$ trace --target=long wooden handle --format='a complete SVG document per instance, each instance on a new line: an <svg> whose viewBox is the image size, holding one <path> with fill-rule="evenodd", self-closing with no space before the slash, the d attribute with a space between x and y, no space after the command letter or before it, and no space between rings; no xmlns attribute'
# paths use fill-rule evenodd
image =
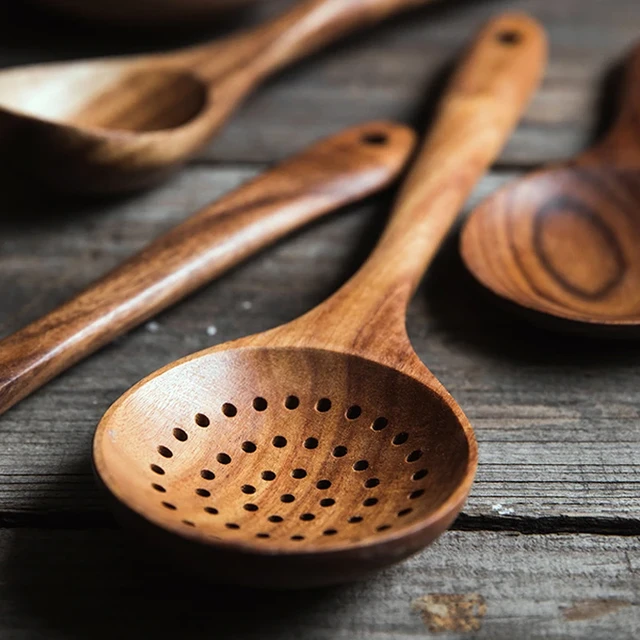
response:
<svg viewBox="0 0 640 640"><path fill-rule="evenodd" d="M211 69L211 79L218 82L220 75L232 71L253 82L291 63L352 32L371 26L400 11L437 2L439 0L309 0L296 4L291 10L262 26L226 40L197 48L198 55L193 62L203 77L208 75L208 61ZM225 63L221 65L221 53Z"/></svg>
<svg viewBox="0 0 640 640"><path fill-rule="evenodd" d="M546 39L542 28L531 18L519 14L505 15L493 20L483 28L450 85L430 133L401 191L388 226L375 251L356 275L333 296L294 325L292 333L301 332L308 342L305 327L331 327L332 331L324 336L314 335L315 342L369 355L379 352L380 346L392 335L404 335L406 307L425 271L462 208L473 187L499 153L523 112L542 76L546 59ZM341 331L334 331L337 323Z"/></svg>
<svg viewBox="0 0 640 640"><path fill-rule="evenodd" d="M320 142L201 211L157 240L73 299L39 320L0 342L0 414L64 370L125 332L181 299L245 258L293 230L322 215L377 191L390 184L403 168L414 146L414 133L406 127L392 123L376 122L353 128Z"/></svg>

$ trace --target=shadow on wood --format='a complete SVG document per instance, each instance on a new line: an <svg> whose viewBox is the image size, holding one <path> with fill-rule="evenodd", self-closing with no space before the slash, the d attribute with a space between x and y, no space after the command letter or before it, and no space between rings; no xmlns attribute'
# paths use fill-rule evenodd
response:
<svg viewBox="0 0 640 640"><path fill-rule="evenodd" d="M87 530L80 545L61 544L65 536L40 534L40 545L28 544L17 528L7 549L2 581L12 596L12 613L18 619L31 620L34 628L53 630L62 638L92 637L97 639L187 637L246 638L278 637L298 628L303 637L307 616L328 599L340 599L341 588L301 592L274 592L216 586L172 570L159 558L145 555L143 546L123 532L114 532L109 518L101 514L85 515L74 524L67 518L62 528ZM86 473L84 467L67 473ZM100 524L101 528L92 529L92 520ZM33 571L25 572L25 566L34 567Z"/></svg>
<svg viewBox="0 0 640 640"><path fill-rule="evenodd" d="M443 246L421 289L429 308L429 313L438 324L440 329L472 351L476 350L493 358L526 364L537 363L553 363L559 366L583 366L601 370L603 365L624 367L637 362L640 358L640 344L636 341L615 341L550 330L527 323L514 307L480 286L466 270L458 251L460 231L458 226Z"/></svg>

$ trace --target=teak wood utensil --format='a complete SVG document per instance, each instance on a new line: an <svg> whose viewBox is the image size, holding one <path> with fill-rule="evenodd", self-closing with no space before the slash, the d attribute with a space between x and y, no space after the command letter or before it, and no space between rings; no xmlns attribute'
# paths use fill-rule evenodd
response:
<svg viewBox="0 0 640 640"><path fill-rule="evenodd" d="M622 337L640 337L640 94L636 86L640 80L640 46L632 54L626 79L623 108L616 124L604 140L572 161L536 172L505 187L482 203L470 216L461 235L461 253L466 266L479 282L505 301L515 310L522 309L530 320L555 328Z"/></svg>
<svg viewBox="0 0 640 640"><path fill-rule="evenodd" d="M16 143L26 155L30 169L45 177L50 184L60 189L89 193L115 192L147 186L159 180L202 148L250 91L275 71L357 29L371 25L402 9L427 4L434 0L308 0L267 25L216 42L171 53L29 66L0 71L0 113L16 126Z"/></svg>
<svg viewBox="0 0 640 640"><path fill-rule="evenodd" d="M414 146L415 136L406 126L386 122L374 122L349 129L324 140L232 192L165 234L69 302L0 342L0 414L69 367L114 339L184 297L249 256L295 229L335 209L363 198L389 185L402 170Z"/></svg>
<svg viewBox="0 0 640 640"><path fill-rule="evenodd" d="M122 520L144 531L146 539L162 545L155 558L170 559L216 580L276 587L306 587L352 580L408 556L431 542L452 523L468 495L477 465L477 447L472 428L460 408L413 351L405 330L405 311L410 298L475 182L502 148L540 79L546 53L545 36L537 23L522 15L505 15L486 25L453 82L425 147L403 189L387 229L376 250L355 277L325 303L285 326L197 353L165 367L134 386L110 408L98 426L94 442L94 467Z"/></svg>

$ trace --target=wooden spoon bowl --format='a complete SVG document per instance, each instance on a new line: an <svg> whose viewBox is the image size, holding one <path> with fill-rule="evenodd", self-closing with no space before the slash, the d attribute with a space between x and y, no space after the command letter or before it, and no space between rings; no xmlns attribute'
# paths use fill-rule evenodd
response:
<svg viewBox="0 0 640 640"><path fill-rule="evenodd" d="M7 130L15 132L14 148L20 149L30 169L56 189L82 193L122 192L149 186L164 178L203 148L248 94L274 72L348 33L365 27L403 9L427 4L433 0L307 0L271 22L220 41L170 53L26 66L0 71L0 115Z"/></svg>
<svg viewBox="0 0 640 640"><path fill-rule="evenodd" d="M640 130L638 123L640 96L636 88L640 78L640 47L631 58L623 111L615 127L603 141L571 162L540 171L506 186L487 199L470 216L461 235L461 252L466 265L479 282L516 309L524 309L531 320L556 328L595 333L605 336L631 337L640 335Z"/></svg>
<svg viewBox="0 0 640 640"><path fill-rule="evenodd" d="M159 554L216 580L264 586L307 587L351 580L404 558L430 543L454 521L470 491L477 465L477 446L471 426L461 409L413 351L405 330L405 314L409 299L478 178L502 148L540 78L545 58L545 39L537 23L523 16L509 15L493 20L483 29L445 98L436 124L399 197L392 219L376 250L354 278L323 304L288 325L195 354L154 373L123 395L102 418L94 442L95 471L126 522L144 530L147 538L161 544ZM504 33L519 35L517 46L503 40Z"/></svg>

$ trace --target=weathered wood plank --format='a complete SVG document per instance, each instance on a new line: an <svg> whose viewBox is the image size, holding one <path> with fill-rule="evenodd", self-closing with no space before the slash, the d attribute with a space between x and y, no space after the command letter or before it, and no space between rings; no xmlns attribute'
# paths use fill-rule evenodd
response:
<svg viewBox="0 0 640 640"><path fill-rule="evenodd" d="M570 156L587 146L602 118L601 102L610 108L613 95L606 77L638 36L640 5L636 0L616 0L615 4L596 0L487 0L480 2L447 0L440 6L420 10L332 48L331 53L322 53L280 76L248 101L201 157L205 160L220 162L264 162L283 157L304 144L344 126L372 118L393 118L425 125L424 103L432 106L439 93L439 77L474 31L490 16L502 10L524 10L538 17L549 30L551 45L550 64L544 84L519 129L502 155L501 164L530 165ZM57 23L53 33L48 18L33 22L32 17L14 8L0 25L0 66L80 56L103 55L171 47L204 37L208 34L119 32L117 39L111 30L88 31L84 25ZM269 14L290 4L289 0L269 2ZM257 21L258 15L250 14L242 24Z"/></svg>
<svg viewBox="0 0 640 640"><path fill-rule="evenodd" d="M457 399L476 427L480 443L480 471L466 511L467 515L540 517L551 516L640 519L640 406L637 401L640 373L638 347L594 343L546 333L526 326L479 296L461 265L453 241L446 247L410 308L409 329L417 351ZM76 511L103 509L88 467L92 431L103 412L124 390L157 367L206 346L269 328L298 316L330 294L362 261L384 222L386 203L384 198L322 222L279 244L158 318L157 323L138 330L66 374L0 418L0 511L30 513L56 509ZM5 335L53 307L195 208L254 174L255 169L193 167L161 189L116 204L88 206L71 213L51 208L51 203L15 196L0 227L0 334ZM478 198L515 174L495 173L485 179L473 198Z"/></svg>
<svg viewBox="0 0 640 640"><path fill-rule="evenodd" d="M365 639L394 640L433 637L509 640L547 639L636 640L640 631L640 560L635 539L597 536L515 536L507 534L449 532L434 546L406 562L358 584L310 592L278 593L220 588L173 573L158 557L156 566L142 561L126 533L115 530L43 530L17 529L0 531L0 636L9 640L83 638L219 638L277 640L308 638L315 640Z"/></svg>

